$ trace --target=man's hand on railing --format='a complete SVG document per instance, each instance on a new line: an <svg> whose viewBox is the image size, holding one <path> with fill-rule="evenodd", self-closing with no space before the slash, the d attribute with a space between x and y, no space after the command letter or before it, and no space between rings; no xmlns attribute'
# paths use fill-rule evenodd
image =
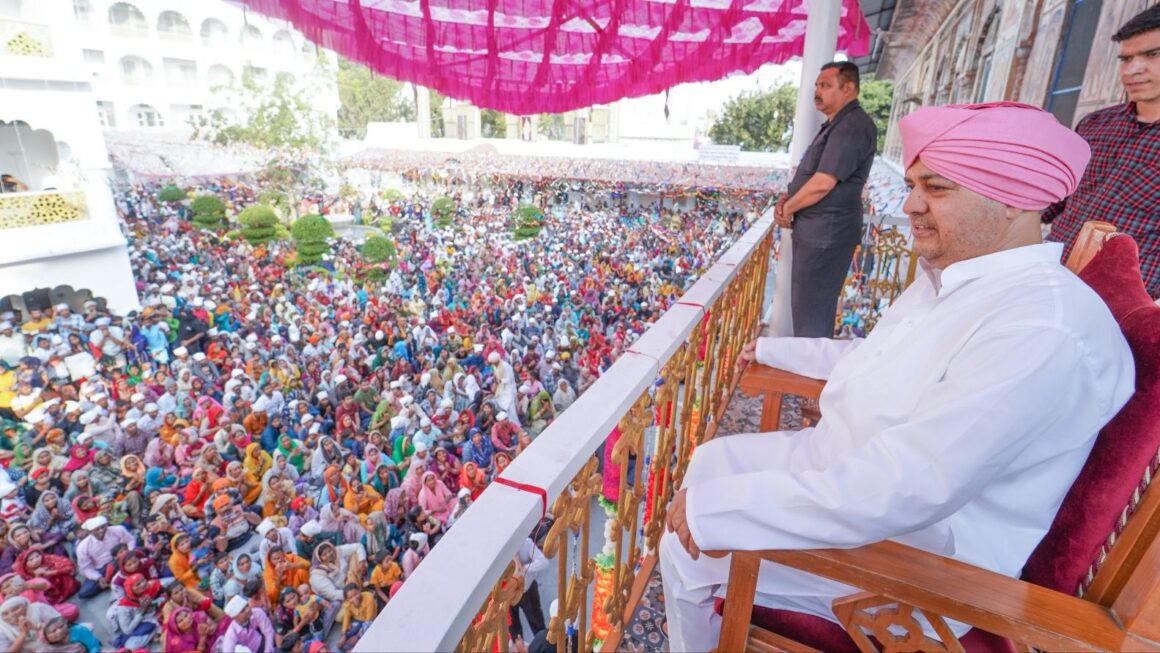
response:
<svg viewBox="0 0 1160 653"><path fill-rule="evenodd" d="M681 489L674 496L669 506L666 518L667 529L676 534L682 546L695 561L699 557L700 551L692 536L688 525L686 513L686 489Z"/></svg>
<svg viewBox="0 0 1160 653"><path fill-rule="evenodd" d="M736 365L739 371L743 370L747 365L755 361L755 352L758 340L757 338L744 345L738 357Z"/></svg>

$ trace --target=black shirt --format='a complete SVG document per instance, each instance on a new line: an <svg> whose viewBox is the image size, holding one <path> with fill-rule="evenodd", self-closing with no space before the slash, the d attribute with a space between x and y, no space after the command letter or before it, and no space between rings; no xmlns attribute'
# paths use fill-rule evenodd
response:
<svg viewBox="0 0 1160 653"><path fill-rule="evenodd" d="M797 241L817 246L852 244L860 243L863 211L862 195L876 151L877 129L873 121L855 99L841 109L832 119L824 123L803 156L788 187L788 194L791 198L818 171L837 178L837 184L817 203L795 213L793 238Z"/></svg>

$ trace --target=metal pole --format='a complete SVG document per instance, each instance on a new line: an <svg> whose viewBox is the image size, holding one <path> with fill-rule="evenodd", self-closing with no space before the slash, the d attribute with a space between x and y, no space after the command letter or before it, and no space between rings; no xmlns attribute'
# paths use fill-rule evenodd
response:
<svg viewBox="0 0 1160 653"><path fill-rule="evenodd" d="M833 60L835 52L841 6L841 0L807 0L808 14L803 50L802 65L794 124L794 131L790 151L791 159L796 166L821 125L823 115L815 109L813 100L815 79L822 65ZM792 336L793 332L790 299L792 256L792 229L782 229L775 279L769 332L770 336Z"/></svg>

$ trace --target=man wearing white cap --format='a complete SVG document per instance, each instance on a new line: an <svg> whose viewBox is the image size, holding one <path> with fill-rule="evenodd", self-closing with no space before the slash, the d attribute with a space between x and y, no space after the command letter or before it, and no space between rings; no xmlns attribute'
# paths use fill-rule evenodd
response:
<svg viewBox="0 0 1160 653"><path fill-rule="evenodd" d="M144 411L146 400L145 394L140 393L135 393L130 396L130 407L125 414L125 418L135 421L144 415Z"/></svg>
<svg viewBox="0 0 1160 653"><path fill-rule="evenodd" d="M138 419L137 423L138 429L150 438L158 434L160 428L163 423L163 418L160 414L159 404L150 402L144 405L143 415Z"/></svg>
<svg viewBox="0 0 1160 653"><path fill-rule="evenodd" d="M292 552L296 550L294 535L288 527L277 527L271 519L265 518L258 525L256 529L261 539L259 543L258 558L266 561L270 546L277 546L286 551Z"/></svg>
<svg viewBox="0 0 1160 653"><path fill-rule="evenodd" d="M113 326L110 317L101 317L96 320L96 328L90 336L90 342L100 350L103 361L112 361L116 367L124 367L127 363L124 352L132 346L127 339L124 330L119 326Z"/></svg>
<svg viewBox="0 0 1160 653"><path fill-rule="evenodd" d="M81 527L89 534L76 545L77 568L84 581L78 593L79 598L92 598L108 587L107 577L105 573L106 566L113 562L112 550L119 544L124 544L130 548L136 547L136 541L133 535L122 526L108 526L108 520L103 516L96 516L85 521Z"/></svg>
<svg viewBox="0 0 1160 653"><path fill-rule="evenodd" d="M509 418L518 426L519 422L516 413L517 385L513 368L502 356L498 351L492 351L487 358L488 362L493 368L495 380L494 400L499 411L508 413Z"/></svg>
<svg viewBox="0 0 1160 653"><path fill-rule="evenodd" d="M230 599L224 608L225 615L232 620L222 637L220 650L233 652L243 647L255 653L275 653L275 634L273 626L264 609L251 607L248 601L239 595Z"/></svg>
<svg viewBox="0 0 1160 653"><path fill-rule="evenodd" d="M434 447L436 443L443 435L441 430L433 426L432 420L426 417L422 417L419 423L419 430L413 435L413 441L417 447L421 443L428 449Z"/></svg>
<svg viewBox="0 0 1160 653"><path fill-rule="evenodd" d="M12 367L17 367L20 361L27 353L27 344L23 334L15 330L14 325L10 320L0 321L0 360Z"/></svg>

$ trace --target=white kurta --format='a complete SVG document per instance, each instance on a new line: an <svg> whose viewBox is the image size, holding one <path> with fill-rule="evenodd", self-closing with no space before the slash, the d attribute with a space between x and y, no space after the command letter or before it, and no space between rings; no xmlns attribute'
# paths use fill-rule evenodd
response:
<svg viewBox="0 0 1160 653"><path fill-rule="evenodd" d="M719 438L697 448L685 479L690 530L700 549L795 549L857 546L889 538L1015 577L1049 527L1068 488L1084 463L1100 427L1113 417L1134 391L1134 366L1127 343L1102 300L1059 262L1061 246L1043 243L958 262L943 271L927 270L892 305L867 339L852 341L789 338L763 339L756 350L759 362L828 381L819 401L823 418L814 428L793 433L749 434ZM727 580L728 559L690 559L669 535L661 551L669 618L674 650L706 650L716 643L717 629L707 627L712 594ZM855 589L764 562L758 582L759 603L832 618L831 602Z"/></svg>
<svg viewBox="0 0 1160 653"><path fill-rule="evenodd" d="M516 380L513 367L506 360L501 360L494 365L496 386L495 395L495 401L499 410L507 412L509 419L519 426L520 424L516 402L517 392Z"/></svg>

